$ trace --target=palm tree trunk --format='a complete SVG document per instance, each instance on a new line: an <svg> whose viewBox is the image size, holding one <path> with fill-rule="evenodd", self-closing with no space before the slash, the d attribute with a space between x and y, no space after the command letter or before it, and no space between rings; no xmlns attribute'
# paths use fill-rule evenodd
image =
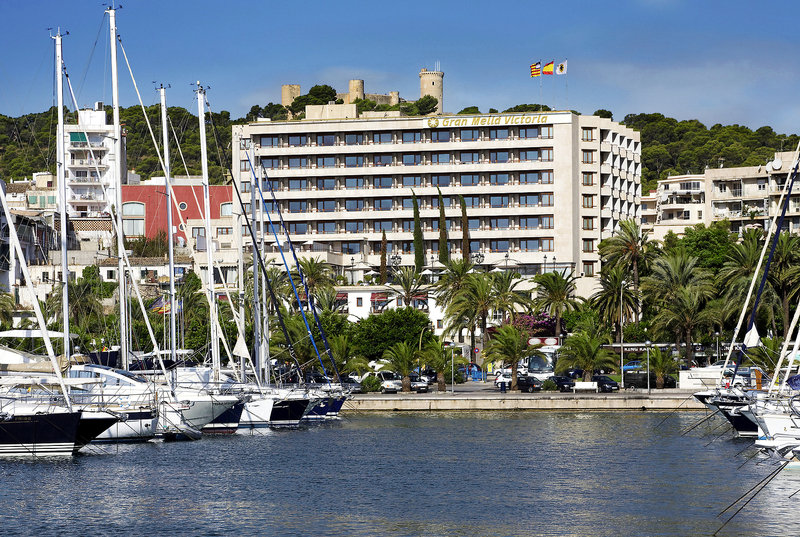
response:
<svg viewBox="0 0 800 537"><path fill-rule="evenodd" d="M411 392L411 383L410 376L404 376L402 379L402 392L406 393Z"/></svg>
<svg viewBox="0 0 800 537"><path fill-rule="evenodd" d="M443 393L447 391L446 390L445 375L443 371L438 371L437 374L438 391Z"/></svg>
<svg viewBox="0 0 800 537"><path fill-rule="evenodd" d="M687 366L690 367L692 366L693 357L694 355L693 351L692 338L691 330L687 329L686 332L686 341L687 353L686 351Z"/></svg>

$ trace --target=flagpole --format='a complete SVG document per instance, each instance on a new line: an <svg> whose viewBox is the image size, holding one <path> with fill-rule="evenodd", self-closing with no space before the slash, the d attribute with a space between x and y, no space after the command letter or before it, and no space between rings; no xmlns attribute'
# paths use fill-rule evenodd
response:
<svg viewBox="0 0 800 537"><path fill-rule="evenodd" d="M567 106L566 109L569 110L569 105L568 84L568 67L565 74L565 90ZM564 60L564 64L568 65L568 58Z"/></svg>
<svg viewBox="0 0 800 537"><path fill-rule="evenodd" d="M541 59L539 63L540 65L540 73L539 77L540 83L540 95L539 102L540 100L539 106L539 110L542 111L543 99L542 95L543 87L542 78L543 80L543 73L541 70L542 66Z"/></svg>

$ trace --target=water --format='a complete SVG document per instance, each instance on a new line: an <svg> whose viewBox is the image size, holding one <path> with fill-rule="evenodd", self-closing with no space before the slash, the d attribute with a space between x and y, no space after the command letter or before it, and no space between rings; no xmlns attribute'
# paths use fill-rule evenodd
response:
<svg viewBox="0 0 800 537"><path fill-rule="evenodd" d="M259 437L206 438L199 442L93 447L92 453L64 461L0 461L0 527L3 535L267 535L430 536L541 535L713 535L727 517L717 518L717 513L769 473L773 467L754 459L737 469L752 452L744 450L751 441L721 438L706 446L724 429L699 429L694 436L680 436L681 429L695 422L703 413L672 415L661 413L408 413L352 416L337 423L293 431L274 431ZM800 488L800 471L785 470L722 531L720 535L797 535L793 514L800 496L788 497Z"/></svg>

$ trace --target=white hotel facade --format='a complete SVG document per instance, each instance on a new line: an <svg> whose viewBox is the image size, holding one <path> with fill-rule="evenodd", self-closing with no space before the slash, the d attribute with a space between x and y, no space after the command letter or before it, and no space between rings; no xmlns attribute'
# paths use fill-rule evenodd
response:
<svg viewBox="0 0 800 537"><path fill-rule="evenodd" d="M255 163L257 177L269 177L296 245L325 259L354 281L380 266L381 238L385 230L389 256L402 266L414 265L412 191L417 195L423 229L426 266L438 267L439 228L439 189L444 199L450 257L461 257L462 240L460 195L466 201L471 254L483 270L513 269L527 276L554 269L579 275L579 295L590 295L600 268L597 244L612 234L620 220L639 217L641 167L639 133L608 119L562 112L404 117L395 112L357 114L353 104L307 107L306 119L280 122L262 121L234 126L232 139L235 182L250 213L252 179L250 160ZM279 254L267 251L268 258Z"/></svg>

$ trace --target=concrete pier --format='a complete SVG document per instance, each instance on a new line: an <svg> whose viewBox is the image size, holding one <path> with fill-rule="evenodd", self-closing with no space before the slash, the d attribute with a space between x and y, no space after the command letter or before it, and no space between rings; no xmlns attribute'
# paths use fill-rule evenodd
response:
<svg viewBox="0 0 800 537"><path fill-rule="evenodd" d="M680 390L654 390L650 396L644 391L603 394L542 392L530 394L526 393L501 393L484 391L460 393L440 393L434 392L426 394L358 394L346 402L342 410L342 414L375 411L569 411L692 411L702 410L706 407L692 397L692 391Z"/></svg>

